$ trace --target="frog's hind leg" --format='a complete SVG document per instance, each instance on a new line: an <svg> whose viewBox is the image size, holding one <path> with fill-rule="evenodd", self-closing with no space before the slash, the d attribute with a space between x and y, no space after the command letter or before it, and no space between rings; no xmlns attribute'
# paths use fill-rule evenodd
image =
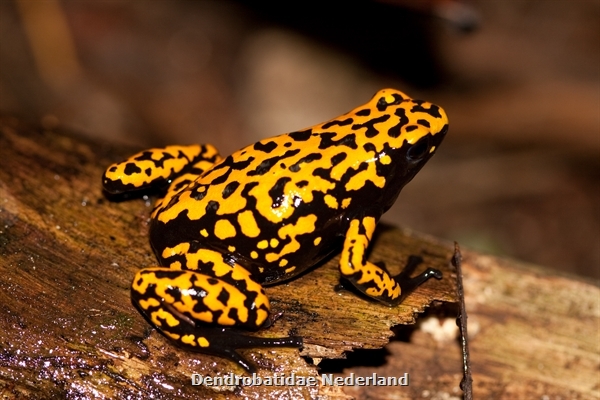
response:
<svg viewBox="0 0 600 400"><path fill-rule="evenodd" d="M404 298L422 284L432 277L441 279L442 275L440 271L430 268L421 274L411 279L404 274L400 274L395 280L384 268L367 261L366 252L375 229L376 219L368 216L361 219L355 219L350 222L350 226L347 232L340 261L340 270L342 275L352 283L355 287L368 296L383 303L390 305L396 305L402 302Z"/></svg>
<svg viewBox="0 0 600 400"><path fill-rule="evenodd" d="M170 260L170 268L149 268L139 271L132 284L132 301L145 316L164 334L185 348L195 351L227 357L250 372L255 369L234 350L241 348L258 347L302 347L302 339L298 337L272 338L263 338L246 335L230 328L259 329L267 320L270 310L269 302L262 286L253 280L245 268L227 259L220 253L211 250L203 249L190 253L189 249L179 248Z"/></svg>
<svg viewBox="0 0 600 400"><path fill-rule="evenodd" d="M103 187L108 193L117 194L168 185L172 187L177 178L177 186L181 189L181 177L191 174L196 177L221 159L216 149L211 145L191 145L187 146L169 146L162 148L155 148L140 152L119 163L111 164L103 175Z"/></svg>
<svg viewBox="0 0 600 400"><path fill-rule="evenodd" d="M214 165L222 160L222 157L218 154L207 159L201 159L193 164L180 175L170 183L170 185L163 198L157 200L154 208L151 214L152 218L156 217L161 210L167 206L174 197L191 183L195 181L200 176Z"/></svg>
<svg viewBox="0 0 600 400"><path fill-rule="evenodd" d="M213 145L190 145L188 146L168 146L164 148L157 148L144 151L134 155L122 162L111 165L105 172L103 176L103 187L109 194L117 194L154 188L166 188L163 198L158 199L151 215L153 219L163 208L167 206L173 197L215 164L223 159Z"/></svg>

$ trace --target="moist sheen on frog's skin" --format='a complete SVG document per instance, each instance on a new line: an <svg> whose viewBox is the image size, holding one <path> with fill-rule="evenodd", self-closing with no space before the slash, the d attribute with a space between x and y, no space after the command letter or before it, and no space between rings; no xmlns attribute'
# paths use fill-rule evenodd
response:
<svg viewBox="0 0 600 400"><path fill-rule="evenodd" d="M270 307L262 286L291 278L316 264L329 254L342 248L340 273L369 297L390 305L397 305L403 299L402 284L391 277L386 270L368 261L365 252L380 216L393 204L404 185L410 181L436 150L447 132L448 122L445 112L434 104L411 99L403 93L392 89L385 89L378 92L370 102L342 116L307 129L262 140L223 159L211 145L173 146L145 151L108 168L103 178L105 190L115 193L144 189L157 184L171 185L152 213L150 240L161 267L141 269L132 283L132 299L141 312L163 333L187 348L232 358L246 369L252 369L234 351L239 347L299 345L300 338L290 338L282 344L264 339L242 346L245 335L237 334L238 340L226 341L230 331L211 331L216 326L259 328L267 319Z"/></svg>

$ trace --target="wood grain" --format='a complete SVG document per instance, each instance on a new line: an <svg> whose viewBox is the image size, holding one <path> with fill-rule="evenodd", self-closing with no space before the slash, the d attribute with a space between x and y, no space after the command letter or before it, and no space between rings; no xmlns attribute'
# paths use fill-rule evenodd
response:
<svg viewBox="0 0 600 400"><path fill-rule="evenodd" d="M60 129L52 130L27 126L12 118L2 118L0 124L0 303L4 306L0 323L0 385L3 395L27 398L53 397L164 398L207 398L229 396L234 388L191 386L192 373L214 376L243 372L228 360L181 351L150 327L130 304L129 285L136 269L157 264L147 240L148 218L152 201L141 198L118 202L109 201L102 193L100 179L103 169L135 150L91 141ZM400 307L390 308L358 297L354 293L334 290L339 281L336 258L290 282L267 289L274 311L283 313L273 326L256 334L268 336L302 335L306 341L301 353L295 349L244 350L243 354L260 367L260 376L281 374L318 377L317 368L300 355L316 362L324 358L344 357L344 352L357 348L379 348L385 345L393 334L391 326L414 323L416 312L421 312L434 301L455 302L455 286L450 259L453 250L445 244L422 240L383 225L378 231L371 255L373 261L386 260L392 273L398 273L411 255L422 257L423 261L416 269L415 274L427 267L439 268L445 274L441 281L432 280L412 295ZM278 398L317 397L318 387L289 387L243 386L235 392L241 397Z"/></svg>
<svg viewBox="0 0 600 400"><path fill-rule="evenodd" d="M48 130L24 125L14 118L0 118L0 356L0 392L3 398L233 398L282 398L459 399L462 395L458 386L462 377L460 346L454 337L434 339L422 318L417 326L407 326L429 303L455 303L455 278L450 262L453 244L403 229L380 225L370 257L373 261L385 260L393 273L399 272L411 255L424 258L416 272L429 265L444 270L444 280L428 282L398 308L390 308L367 301L350 292L333 290L340 281L334 259L292 281L266 289L276 312L284 312L271 328L256 334L272 336L299 334L306 339L301 353L295 349L244 350L244 355L260 366L260 377L282 374L319 378L319 372L330 372L337 376L398 376L409 373L409 386L270 386L221 387L191 386L191 373L215 376L243 372L227 360L181 351L152 329L130 304L129 283L136 269L156 264L146 236L151 200L107 201L100 189L101 170L111 163L138 150L91 141L64 130ZM567 276L558 276L543 268L463 250L463 269L475 398L502 399L540 398L555 399L596 399L600 397L600 293L598 283ZM443 321L431 307L427 313L427 321ZM337 362L325 360L346 355L349 360ZM397 338L381 351L395 332Z"/></svg>

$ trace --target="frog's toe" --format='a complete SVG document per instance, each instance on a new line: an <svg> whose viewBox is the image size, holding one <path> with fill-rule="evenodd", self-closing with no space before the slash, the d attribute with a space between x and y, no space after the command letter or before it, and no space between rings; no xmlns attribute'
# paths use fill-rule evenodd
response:
<svg viewBox="0 0 600 400"><path fill-rule="evenodd" d="M244 369L248 374L252 374L257 372L257 368L238 353L232 349L226 349L221 353L217 355L228 359L236 363Z"/></svg>
<svg viewBox="0 0 600 400"><path fill-rule="evenodd" d="M441 271L433 268L427 268L424 272L420 274L413 278L403 277L399 282L401 289L401 295L398 302L401 302L416 289L427 281L431 278L435 278L438 280L442 279L443 275Z"/></svg>
<svg viewBox="0 0 600 400"><path fill-rule="evenodd" d="M217 347L227 348L227 347L235 349L262 347L302 347L303 343L302 337L294 336L275 338L267 338L247 335L236 331L225 329L227 331L215 341L213 338L213 342Z"/></svg>
<svg viewBox="0 0 600 400"><path fill-rule="evenodd" d="M194 349L200 351L230 359L239 365L249 373L256 372L256 368L239 354L235 349L263 347L291 347L298 348L303 346L303 339L298 336L294 336L279 338L266 338L247 335L228 328L216 328L211 332L203 332L203 337L210 345L204 350Z"/></svg>
<svg viewBox="0 0 600 400"><path fill-rule="evenodd" d="M267 318L261 326L261 329L263 329L271 327L278 319L282 317L284 313L283 311L275 312L271 311Z"/></svg>

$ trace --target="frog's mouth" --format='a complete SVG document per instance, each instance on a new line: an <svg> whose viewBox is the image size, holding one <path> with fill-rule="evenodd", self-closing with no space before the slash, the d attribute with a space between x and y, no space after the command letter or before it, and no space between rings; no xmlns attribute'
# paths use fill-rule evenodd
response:
<svg viewBox="0 0 600 400"><path fill-rule="evenodd" d="M386 176L387 183L380 201L383 206L382 214L387 211L394 203L399 195L404 186L410 182L433 155L443 140L448 130L448 123L439 132L434 134L430 133L422 137L415 144L409 144L406 140L400 148L395 150L391 158L397 161L389 165L386 171L381 171L383 176Z"/></svg>

